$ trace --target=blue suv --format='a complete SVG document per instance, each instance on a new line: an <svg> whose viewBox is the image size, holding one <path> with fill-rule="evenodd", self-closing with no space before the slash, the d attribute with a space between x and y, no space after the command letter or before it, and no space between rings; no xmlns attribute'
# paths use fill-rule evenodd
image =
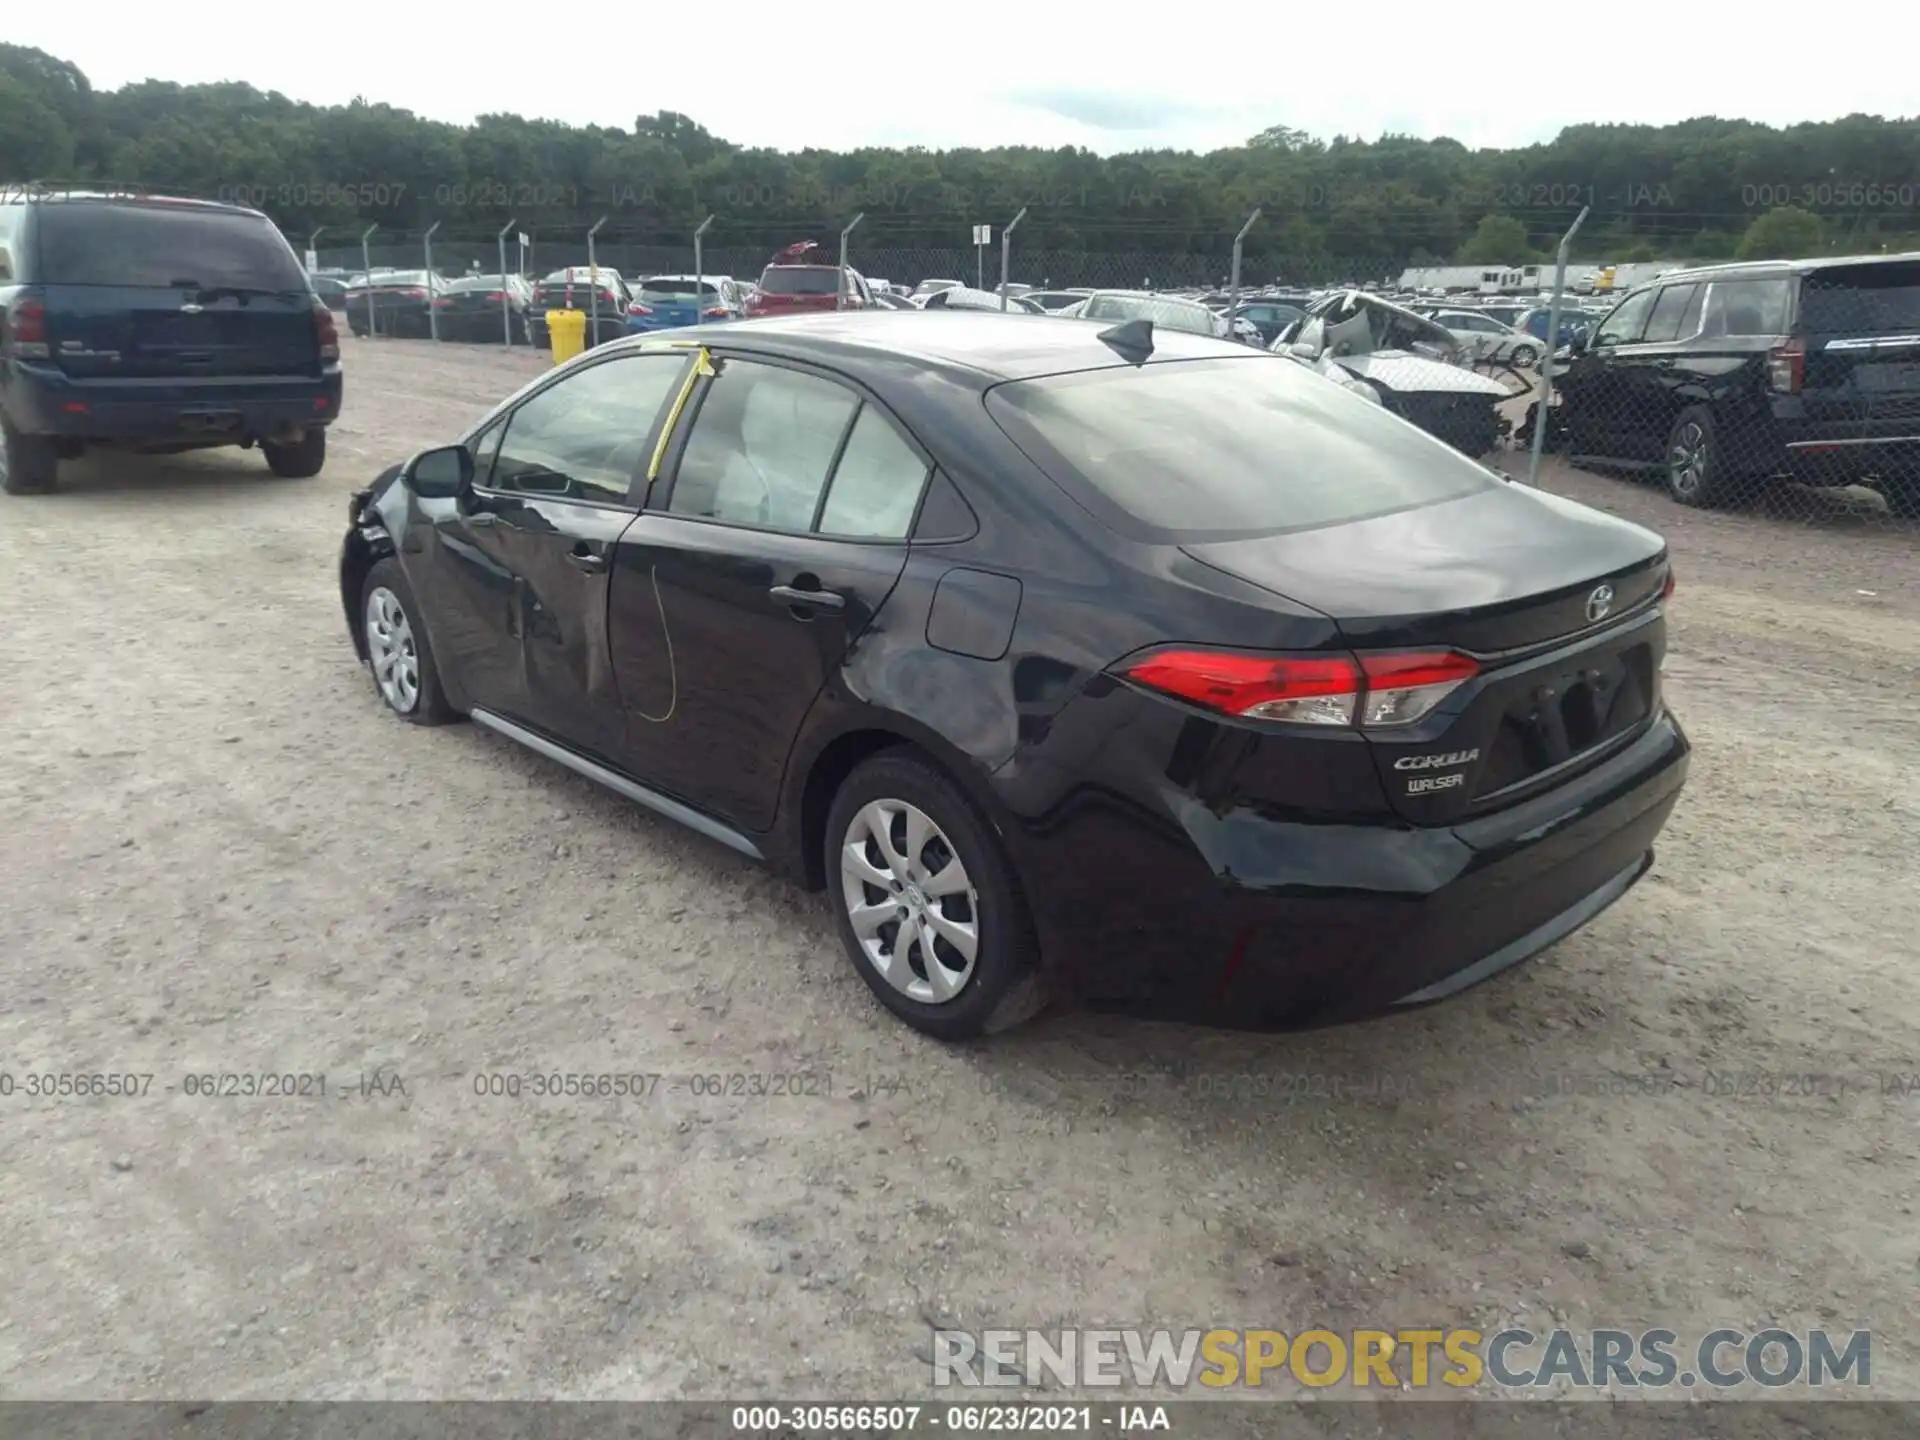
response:
<svg viewBox="0 0 1920 1440"><path fill-rule="evenodd" d="M259 447L272 473L296 479L316 475L325 463L326 431L341 409L342 381L337 326L288 243L264 214L237 206L135 193L101 193L34 186L0 189L0 488L15 494L51 491L59 463L96 446L159 454L222 446Z"/></svg>

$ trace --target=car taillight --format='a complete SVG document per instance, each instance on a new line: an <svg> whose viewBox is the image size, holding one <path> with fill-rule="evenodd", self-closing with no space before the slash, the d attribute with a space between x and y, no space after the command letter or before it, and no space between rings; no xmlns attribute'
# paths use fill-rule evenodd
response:
<svg viewBox="0 0 1920 1440"><path fill-rule="evenodd" d="M502 292L494 292L488 294L485 298L485 303L494 304L501 304L506 302L506 295Z"/></svg>
<svg viewBox="0 0 1920 1440"><path fill-rule="evenodd" d="M705 319L726 319L729 313L725 307L716 306L703 310L700 315Z"/></svg>
<svg viewBox="0 0 1920 1440"><path fill-rule="evenodd" d="M435 297L431 302L431 308L438 309L443 309L450 308L452 304L451 298L443 297Z"/></svg>
<svg viewBox="0 0 1920 1440"><path fill-rule="evenodd" d="M1478 673L1478 664L1467 656L1447 651L1386 654L1282 656L1176 649L1153 653L1127 667L1125 675L1137 683L1214 711L1243 718L1310 725L1377 728L1407 725L1428 715L1447 695Z"/></svg>
<svg viewBox="0 0 1920 1440"><path fill-rule="evenodd" d="M315 336L318 352L322 361L337 361L340 356L337 326L330 311L323 301L315 298L312 311Z"/></svg>
<svg viewBox="0 0 1920 1440"><path fill-rule="evenodd" d="M651 316L653 312L651 308L636 301L629 304L626 311L629 315L642 317Z"/></svg>
<svg viewBox="0 0 1920 1440"><path fill-rule="evenodd" d="M5 313L5 350L18 358L48 358L49 354L44 306L40 301L28 298L15 299Z"/></svg>
<svg viewBox="0 0 1920 1440"><path fill-rule="evenodd" d="M1450 652L1361 655L1361 667L1366 680L1360 723L1366 727L1387 727L1413 723L1430 713L1446 696L1480 672L1477 662L1464 655Z"/></svg>
<svg viewBox="0 0 1920 1440"><path fill-rule="evenodd" d="M1769 353L1768 372L1771 389L1779 393L1795 394L1801 390L1804 378L1805 346L1802 340L1794 338L1772 348Z"/></svg>

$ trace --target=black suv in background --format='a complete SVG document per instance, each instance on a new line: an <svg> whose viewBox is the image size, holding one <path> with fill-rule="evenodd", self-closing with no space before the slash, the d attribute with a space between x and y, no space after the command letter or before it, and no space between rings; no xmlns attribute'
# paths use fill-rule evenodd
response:
<svg viewBox="0 0 1920 1440"><path fill-rule="evenodd" d="M326 428L340 413L342 381L336 325L289 245L264 214L237 206L145 195L92 193L32 187L0 190L0 485L11 494L52 490L59 463L98 445L156 454L223 446L259 447L275 475L311 477L325 465Z"/></svg>
<svg viewBox="0 0 1920 1440"><path fill-rule="evenodd" d="M1729 264L1671 272L1627 296L1589 335L1575 341L1557 377L1562 401L1553 419L1571 455L1663 471L1672 498L1692 506L1723 505L1778 475L1821 487L1873 481L1898 513L1920 511L1920 255Z"/></svg>

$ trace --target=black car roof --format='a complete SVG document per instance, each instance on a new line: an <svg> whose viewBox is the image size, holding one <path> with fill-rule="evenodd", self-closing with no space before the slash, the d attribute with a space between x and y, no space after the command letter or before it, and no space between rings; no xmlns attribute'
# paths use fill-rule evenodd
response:
<svg viewBox="0 0 1920 1440"><path fill-rule="evenodd" d="M1803 275L1829 269L1870 265L1920 263L1920 252L1807 258L1790 260L1739 261L1669 270L1644 284L1648 285L1715 277L1732 278L1736 276L1750 278Z"/></svg>
<svg viewBox="0 0 1920 1440"><path fill-rule="evenodd" d="M714 344L739 343L771 355L843 362L853 366L904 359L934 368L970 374L981 389L999 382L1059 373L1122 366L1125 362L1097 338L1107 326L1102 322L1023 314L957 310L933 312L880 310L839 313L827 312L712 324L681 332L684 338L700 337ZM1156 327L1153 360L1256 356L1261 353L1232 342ZM638 346L662 334L622 342Z"/></svg>

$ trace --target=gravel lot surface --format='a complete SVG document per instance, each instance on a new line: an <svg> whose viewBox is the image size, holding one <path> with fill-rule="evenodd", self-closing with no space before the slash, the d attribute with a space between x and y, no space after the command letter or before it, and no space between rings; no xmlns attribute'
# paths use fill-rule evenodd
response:
<svg viewBox="0 0 1920 1440"><path fill-rule="evenodd" d="M474 726L416 730L385 716L345 637L334 569L348 494L388 461L446 437L540 367L537 357L409 342L348 342L349 398L320 479L275 481L255 453L69 464L57 496L0 499L0 1068L16 1082L0 1107L0 1392L11 1397L891 1397L928 1392L929 1325L1596 1326L1872 1328L1874 1392L1920 1399L1920 1097L1898 1083L1920 1072L1920 865L1920 529L1681 510L1646 486L1552 467L1550 487L1665 530L1678 559L1669 695L1698 746L1691 781L1649 877L1625 902L1536 962L1430 1011L1311 1035L1253 1037L1067 1014L965 1050L921 1040L876 1006L838 948L824 902ZM475 1078L498 1072L657 1073L645 1099L481 1097ZM324 1075L325 1099L189 1095L190 1077L223 1073ZM18 1088L33 1071L152 1075L144 1096L44 1099Z"/></svg>

